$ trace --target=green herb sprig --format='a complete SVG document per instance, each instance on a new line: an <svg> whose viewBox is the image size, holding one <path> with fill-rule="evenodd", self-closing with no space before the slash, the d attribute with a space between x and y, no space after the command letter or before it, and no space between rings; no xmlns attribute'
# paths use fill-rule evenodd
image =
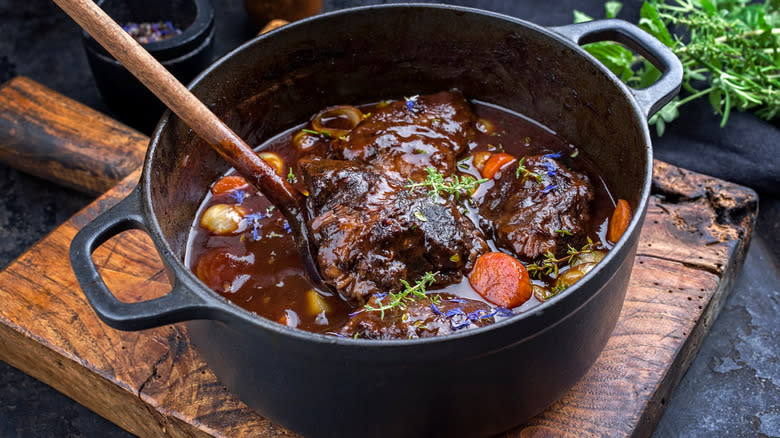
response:
<svg viewBox="0 0 780 438"><path fill-rule="evenodd" d="M325 131L321 131L310 129L305 128L301 130L301 131L308 134L325 137L328 138L332 138L332 136L329 132Z"/></svg>
<svg viewBox="0 0 780 438"><path fill-rule="evenodd" d="M534 178L539 185L543 185L543 177L539 174L528 170L524 163L525 157L523 157L518 161L518 166L516 170L516 178L520 179L522 175L522 181L524 181L528 178Z"/></svg>
<svg viewBox="0 0 780 438"><path fill-rule="evenodd" d="M679 117L679 108L695 99L708 98L714 112L721 116L721 126L725 126L732 110L746 111L754 109L756 115L768 120L775 118L780 112L780 2L773 0L757 3L745 0L649 0L641 7L639 25L666 45L680 58L684 68L683 87L689 94L683 98L675 98L648 121L655 126L659 136L663 134L666 124ZM630 86L642 88L652 83L660 76L660 72L648 62L634 56L628 49L611 42L600 42L583 46ZM610 1L605 4L607 18L615 18L623 5L619 2ZM578 11L574 11L575 23L592 19ZM675 30L685 37L673 34Z"/></svg>
<svg viewBox="0 0 780 438"><path fill-rule="evenodd" d="M559 272L559 264L565 261L569 264L571 264L574 258L579 255L592 252L596 249L594 243L590 237L587 237L587 243L579 250L568 244L567 257L557 258L552 252L548 250L541 262L527 265L526 268L531 277L539 278L543 275L552 275L553 277L557 277Z"/></svg>
<svg viewBox="0 0 780 438"><path fill-rule="evenodd" d="M409 188L410 193L419 187L429 189L428 195L432 197L438 196L442 193L454 195L456 199L460 199L460 193L469 193L475 190L479 184L489 181L486 179L476 179L470 176L459 177L457 174L446 178L437 170L433 167L429 166L426 168L427 174L425 181L419 182L415 182L409 178L409 184L403 187Z"/></svg>
<svg viewBox="0 0 780 438"><path fill-rule="evenodd" d="M440 301L438 296L430 296L426 294L426 288L432 285L435 281L435 277L438 273L426 272L421 279L416 281L414 287L406 281L402 279L400 281L404 287L400 292L396 293L391 292L385 297L378 299L379 307L375 307L368 304L364 305L365 311L377 311L381 312L380 318L383 319L386 311L399 307L404 307L406 301L417 299L428 299L436 304Z"/></svg>

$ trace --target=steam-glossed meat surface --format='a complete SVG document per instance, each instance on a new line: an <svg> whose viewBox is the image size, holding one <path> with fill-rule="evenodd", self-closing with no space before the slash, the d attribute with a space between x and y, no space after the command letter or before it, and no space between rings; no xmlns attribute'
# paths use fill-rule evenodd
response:
<svg viewBox="0 0 780 438"><path fill-rule="evenodd" d="M362 304L374 293L399 291L402 279L412 283L428 272L437 272L436 285L444 285L459 281L472 267L477 257L488 249L482 234L470 220L460 214L456 205L451 202L438 202L421 189L410 192L401 178L381 171L368 164L324 159L299 161L304 181L308 189L307 207L311 214L309 224L314 234L320 272L326 282L331 285L344 297L354 303Z"/></svg>
<svg viewBox="0 0 780 438"><path fill-rule="evenodd" d="M496 178L495 185L485 194L480 205L481 227L493 236L498 247L511 251L521 258L530 261L539 257L550 251L558 257L565 256L569 245L577 246L583 243L590 218L590 204L595 192L586 175L568 169L552 156L541 155L525 158L523 164L528 171L541 176L541 183L532 175L515 174L519 164L507 165Z"/></svg>
<svg viewBox="0 0 780 438"><path fill-rule="evenodd" d="M481 327L495 322L495 315L499 312L486 303L478 301L446 296L442 296L437 305L426 299L407 300L403 307L395 307L383 313L377 310L365 310L355 315L339 330L339 334L348 337L356 336L362 339L412 339L445 335L460 330ZM390 300L389 296L373 295L367 304L372 308L379 309Z"/></svg>
<svg viewBox="0 0 780 438"><path fill-rule="evenodd" d="M385 106L372 111L371 115L358 124L346 138L334 142L332 146L338 158L366 162L384 170L396 172L404 178L410 177L416 180L425 179L425 167L432 166L445 175L453 174L456 164L456 158L468 149L468 144L475 135L475 117L469 104L461 93L456 90L391 102Z"/></svg>

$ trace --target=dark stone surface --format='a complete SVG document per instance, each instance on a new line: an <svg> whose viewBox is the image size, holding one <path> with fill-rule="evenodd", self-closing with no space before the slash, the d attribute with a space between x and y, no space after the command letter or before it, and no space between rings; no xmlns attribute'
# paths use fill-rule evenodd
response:
<svg viewBox="0 0 780 438"><path fill-rule="evenodd" d="M668 135L655 140L658 156L672 163L761 189L759 225L742 274L695 360L670 401L654 437L763 436L780 436L780 369L778 355L780 291L778 273L780 222L780 202L778 195L777 129L747 114L738 114L726 129L720 130L717 119L703 106L670 127ZM104 113L113 116L99 96L88 68L77 26L52 2L41 0L0 0L0 27L5 35L0 41L0 82L22 74ZM35 437L54 436L77 437L124 437L130 435L42 383L0 362L0 437ZM0 269L4 266L89 202L91 198L0 165ZM571 10L576 8L594 16L603 16L602 1L559 0L543 4L531 1L474 0L453 2L517 16L544 25L561 25L571 22ZM223 54L251 37L256 31L246 18L241 1L215 0L217 33L215 55ZM385 1L325 0L326 10L371 3L389 3ZM635 22L639 2L627 3L622 17ZM709 135L696 135L697 129Z"/></svg>

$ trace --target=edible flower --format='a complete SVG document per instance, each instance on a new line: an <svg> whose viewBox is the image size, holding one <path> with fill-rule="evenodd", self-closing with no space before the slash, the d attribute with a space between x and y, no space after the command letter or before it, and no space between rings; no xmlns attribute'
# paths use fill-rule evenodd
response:
<svg viewBox="0 0 780 438"><path fill-rule="evenodd" d="M408 111L412 111L416 102L419 97L419 95L415 95L411 97L405 97L405 102L407 112Z"/></svg>
<svg viewBox="0 0 780 438"><path fill-rule="evenodd" d="M246 192L243 190L236 190L231 192L230 191L229 195L236 203L237 204L242 204L246 196Z"/></svg>
<svg viewBox="0 0 780 438"><path fill-rule="evenodd" d="M267 217L266 213L259 212L255 212L243 217L250 223L253 228L252 233L253 240L257 241L260 240L259 231L261 227L259 221Z"/></svg>

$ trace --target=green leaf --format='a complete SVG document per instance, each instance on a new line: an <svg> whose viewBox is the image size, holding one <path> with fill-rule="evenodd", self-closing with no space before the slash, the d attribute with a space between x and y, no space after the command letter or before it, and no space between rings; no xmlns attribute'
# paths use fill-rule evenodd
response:
<svg viewBox="0 0 780 438"><path fill-rule="evenodd" d="M665 131L665 123L661 117L658 117L658 113L652 117L651 118L648 123L652 126L654 125L656 129L656 133L658 137L664 136L663 135Z"/></svg>
<svg viewBox="0 0 780 438"><path fill-rule="evenodd" d="M707 77L703 74L699 72L694 72L688 71L687 73L687 77L692 80L697 80L702 81L706 80Z"/></svg>
<svg viewBox="0 0 780 438"><path fill-rule="evenodd" d="M668 103L658 111L659 116L663 121L668 123L676 119L679 115L679 98L675 97L673 100Z"/></svg>
<svg viewBox="0 0 780 438"><path fill-rule="evenodd" d="M625 82L634 75L632 68L634 58L632 52L619 44L610 42L601 42L584 45L583 48L590 53L600 61L611 71Z"/></svg>
<svg viewBox="0 0 780 438"><path fill-rule="evenodd" d="M643 66L638 72L639 78L636 88L645 88L651 85L657 81L661 77L661 72L647 60L643 60Z"/></svg>
<svg viewBox="0 0 780 438"><path fill-rule="evenodd" d="M711 15L713 15L717 14L717 7L709 0L699 0L700 5L703 10Z"/></svg>
<svg viewBox="0 0 780 438"><path fill-rule="evenodd" d="M715 88L708 94L709 101L716 114L719 114L722 103L722 93L720 89Z"/></svg>
<svg viewBox="0 0 780 438"><path fill-rule="evenodd" d="M615 18L619 13L623 6L622 2L616 1L607 1L605 4L606 18Z"/></svg>
<svg viewBox="0 0 780 438"><path fill-rule="evenodd" d="M674 40L663 22L657 9L649 2L645 1L641 7L640 14L639 26L661 41L664 44L669 47L673 47L674 43Z"/></svg>
<svg viewBox="0 0 780 438"><path fill-rule="evenodd" d="M574 19L574 23L579 23L591 21L593 20L593 18L586 14L580 11L576 10L573 11Z"/></svg>

